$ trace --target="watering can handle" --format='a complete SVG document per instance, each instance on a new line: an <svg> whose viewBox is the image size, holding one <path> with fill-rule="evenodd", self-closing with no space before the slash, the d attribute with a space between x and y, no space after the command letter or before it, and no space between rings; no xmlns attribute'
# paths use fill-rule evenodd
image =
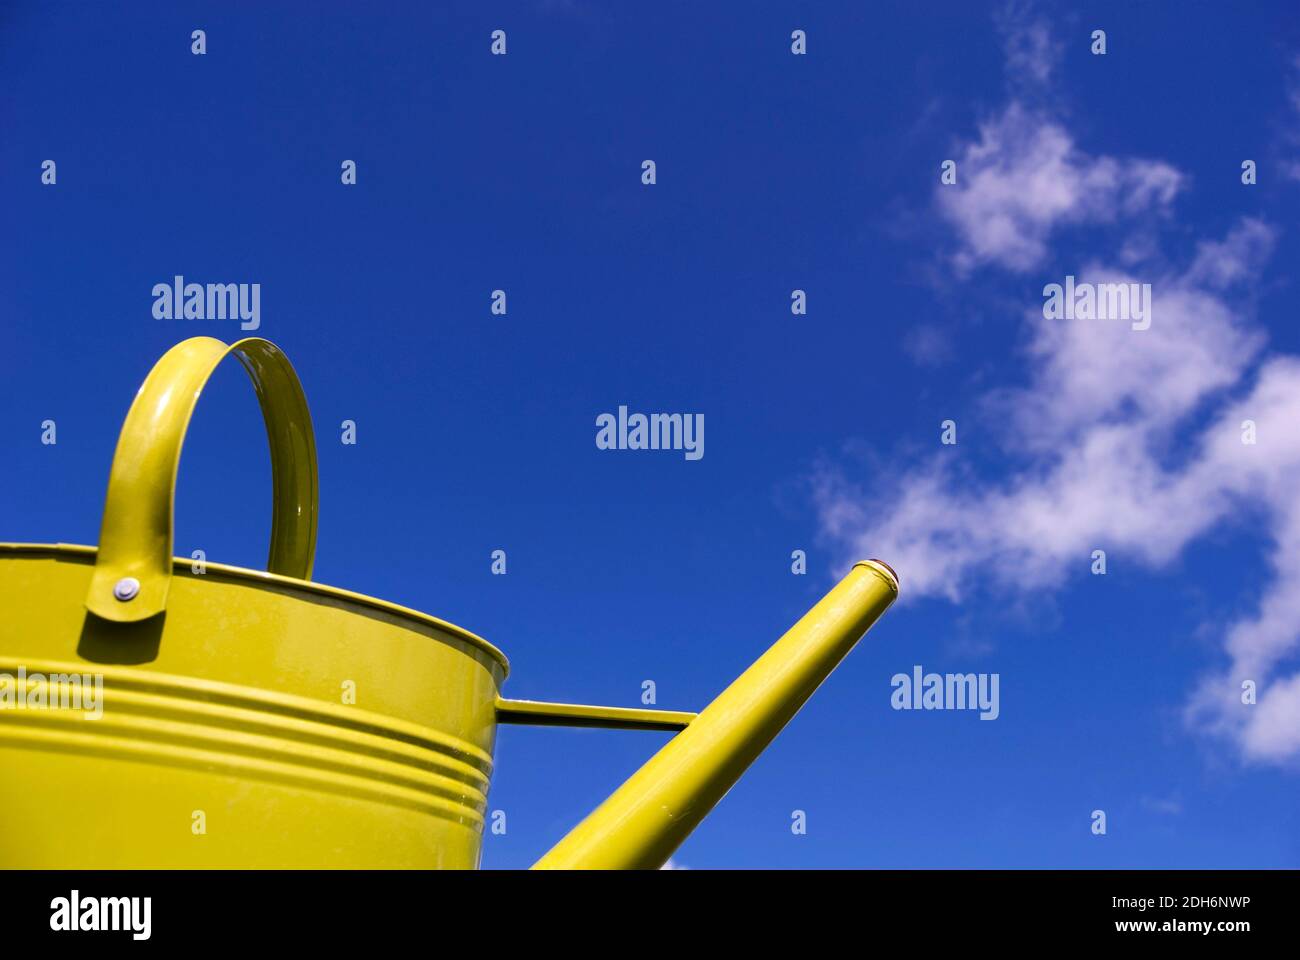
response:
<svg viewBox="0 0 1300 960"><path fill-rule="evenodd" d="M111 469L95 567L86 601L87 608L99 617L118 622L136 622L164 611L172 575L174 493L180 455L187 427L201 392L214 369L227 355L234 354L246 369L254 385L266 425L271 454L273 509L268 566L269 572L305 580L311 577L317 530L318 483L315 442L307 402L297 376L284 353L266 339L248 338L229 345L210 337L193 337L174 346L158 360L139 390L123 423Z"/></svg>

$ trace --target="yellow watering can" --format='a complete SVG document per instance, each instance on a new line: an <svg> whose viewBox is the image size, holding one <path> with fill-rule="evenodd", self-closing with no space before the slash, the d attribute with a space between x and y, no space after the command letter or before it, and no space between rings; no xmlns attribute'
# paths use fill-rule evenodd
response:
<svg viewBox="0 0 1300 960"><path fill-rule="evenodd" d="M508 660L493 644L453 624L385 601L311 582L317 523L317 462L309 411L300 383L285 355L266 339L250 338L231 345L202 336L177 344L159 360L136 395L122 429L110 475L99 546L0 543L0 868L473 868L479 863L496 728L499 723L613 727L681 731L535 866L546 868L652 868L661 866L897 596L897 577L881 561L862 561L702 713L517 701L501 698ZM268 572L172 558L174 488L183 439L198 396L216 365L230 353L241 361L257 390L270 442L274 497Z"/></svg>

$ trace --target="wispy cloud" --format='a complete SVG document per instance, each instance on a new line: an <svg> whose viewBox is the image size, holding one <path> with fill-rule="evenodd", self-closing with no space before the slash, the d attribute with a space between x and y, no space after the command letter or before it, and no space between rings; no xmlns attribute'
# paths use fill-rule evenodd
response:
<svg viewBox="0 0 1300 960"><path fill-rule="evenodd" d="M1197 538L1247 512L1268 516L1273 576L1254 614L1231 626L1218 669L1189 697L1188 720L1233 739L1248 759L1282 761L1300 757L1300 674L1288 674L1284 663L1300 649L1300 370L1300 358L1266 354L1253 305L1259 270L1271 254L1276 230L1259 219L1242 219L1223 236L1204 239L1190 256L1166 256L1151 217L1171 218L1187 178L1163 160L1092 155L1079 145L1065 124L1041 106L1028 106L1012 84L1009 102L959 154L959 184L937 187L936 210L954 228L951 261L959 276L986 267L1023 275L1046 264L1057 236L1077 224L1110 223L1123 238L1072 270L1079 282L1150 282L1153 294L1151 329L1134 331L1126 320L1044 320L1041 300L1025 308L1026 347L1015 385L989 390L982 403L1006 429L999 439L1011 470L999 481L982 480L953 466L953 458L936 454L888 472L895 484L883 491L874 475L870 497L841 470L822 470L815 495L824 531L850 553L886 557L900 572L906 598L937 596L958 603L974 588L976 572L1003 578L986 586L1011 591L1055 588L1086 567L1091 550L1119 551L1155 568L1170 563ZM1054 49L1043 23L1032 19L1017 26L1004 18L1009 70L1019 82L1049 82L1053 66L1038 63ZM1242 682L1256 683L1258 704L1242 705ZM1242 443L1245 420L1253 421L1257 443ZM1171 456L1175 438L1191 453Z"/></svg>
<svg viewBox="0 0 1300 960"><path fill-rule="evenodd" d="M1009 85L1020 95L1033 97L1050 87L1061 55L1061 45L1053 36L1045 22L1033 16L1033 4L1027 0L1013 0L994 13L994 21L1003 42L1004 60Z"/></svg>
<svg viewBox="0 0 1300 960"><path fill-rule="evenodd" d="M1182 802L1176 797L1165 798L1146 796L1142 796L1141 801L1142 806L1152 812L1169 816L1176 816L1182 813L1183 807Z"/></svg>
<svg viewBox="0 0 1300 960"><path fill-rule="evenodd" d="M1166 212L1184 179L1173 167L1159 161L1086 155L1078 149L1065 126L1014 100L1001 115L981 125L979 141L968 145L958 160L959 184L938 193L939 211L958 231L960 245L952 260L960 272L991 264L1021 273L1043 263L1052 234L1063 226L1110 222L1152 212Z"/></svg>

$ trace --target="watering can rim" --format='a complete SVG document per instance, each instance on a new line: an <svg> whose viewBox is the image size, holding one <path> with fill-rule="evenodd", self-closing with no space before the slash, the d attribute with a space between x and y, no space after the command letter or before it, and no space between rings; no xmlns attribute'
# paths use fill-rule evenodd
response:
<svg viewBox="0 0 1300 960"><path fill-rule="evenodd" d="M507 656L491 642L456 624L412 608L344 588L241 566L205 560L205 569L234 579L248 581L255 585L269 583L353 603L443 630L485 652L500 664L503 671L502 680L509 674L510 665ZM64 555L93 562L98 554L98 547L80 544L0 542L0 556L29 554ZM191 558L173 557L174 573L189 576L194 562Z"/></svg>

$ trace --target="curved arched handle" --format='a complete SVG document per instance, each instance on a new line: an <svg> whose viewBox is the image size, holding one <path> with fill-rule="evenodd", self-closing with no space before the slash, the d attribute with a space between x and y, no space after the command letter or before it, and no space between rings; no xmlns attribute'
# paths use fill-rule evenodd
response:
<svg viewBox="0 0 1300 960"><path fill-rule="evenodd" d="M316 450L307 402L297 376L284 353L266 339L248 338L229 345L210 337L194 337L176 345L160 358L141 386L122 426L111 470L95 568L86 601L87 608L99 617L118 622L135 622L156 615L165 609L172 573L174 495L180 455L185 434L199 395L217 364L233 353L246 369L254 385L266 425L270 447L273 490L273 514L268 563L269 572L306 580L311 576L316 541L318 496Z"/></svg>

